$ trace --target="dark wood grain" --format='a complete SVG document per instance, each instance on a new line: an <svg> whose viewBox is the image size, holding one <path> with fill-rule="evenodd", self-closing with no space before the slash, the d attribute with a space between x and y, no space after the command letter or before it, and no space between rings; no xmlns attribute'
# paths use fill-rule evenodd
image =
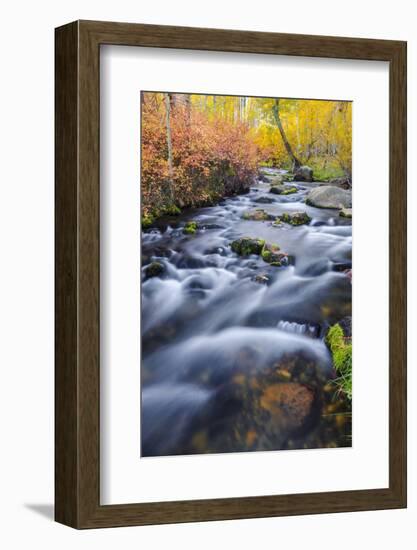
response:
<svg viewBox="0 0 417 550"><path fill-rule="evenodd" d="M65 28L65 32L56 32L55 73L56 84L55 89L55 234L55 517L57 521L70 525L78 525L78 473L77 452L80 442L78 435L78 371L77 358L78 354L77 323L77 253L78 230L77 226L78 176L78 131L77 122L78 100L78 46L78 23L73 23Z"/></svg>
<svg viewBox="0 0 417 550"><path fill-rule="evenodd" d="M406 507L406 46L405 42L329 37L100 22L79 21L56 29L56 520L76 528L87 528L199 521L398 508ZM99 52L101 44L118 44L122 45L332 58L388 61L390 65L390 250L395 250L395 261L390 260L390 316L389 487L385 489L170 502L100 506L100 433L99 392L100 386L99 305L100 299L99 260Z"/></svg>

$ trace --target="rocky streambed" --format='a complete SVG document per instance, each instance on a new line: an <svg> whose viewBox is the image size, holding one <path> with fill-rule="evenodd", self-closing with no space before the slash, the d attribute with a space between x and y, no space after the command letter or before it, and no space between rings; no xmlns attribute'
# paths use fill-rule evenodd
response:
<svg viewBox="0 0 417 550"><path fill-rule="evenodd" d="M282 170L267 169L247 194L225 199L218 205L185 212L179 216L163 219L142 235L142 300L141 323L142 339L141 456L351 446L351 403L333 384L337 375L324 337L329 327L351 316L351 264L352 234L351 217L339 214L344 210L351 213L351 192L324 184L294 181Z"/></svg>

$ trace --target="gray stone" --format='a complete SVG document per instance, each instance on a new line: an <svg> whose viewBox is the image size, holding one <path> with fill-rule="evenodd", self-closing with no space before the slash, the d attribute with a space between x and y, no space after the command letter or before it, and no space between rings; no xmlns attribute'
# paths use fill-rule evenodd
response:
<svg viewBox="0 0 417 550"><path fill-rule="evenodd" d="M352 192L332 186L321 186L311 190L306 199L306 204L320 208L329 208L340 209L344 208L351 209L352 205Z"/></svg>
<svg viewBox="0 0 417 550"><path fill-rule="evenodd" d="M301 166L294 171L294 180L297 181L301 181L312 182L313 180L313 170L308 166L303 165L305 166Z"/></svg>

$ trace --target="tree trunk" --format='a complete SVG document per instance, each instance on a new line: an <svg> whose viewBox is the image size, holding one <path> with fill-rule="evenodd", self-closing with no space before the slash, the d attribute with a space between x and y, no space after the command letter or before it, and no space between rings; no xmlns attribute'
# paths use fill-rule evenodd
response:
<svg viewBox="0 0 417 550"><path fill-rule="evenodd" d="M170 121L171 105L172 99L169 94L165 93L164 96L165 101L166 121L166 134L168 154L168 172L169 176L168 181L168 194L172 204L174 204L174 191L173 168L173 155L172 148L171 125Z"/></svg>
<svg viewBox="0 0 417 550"><path fill-rule="evenodd" d="M186 114L187 125L190 126L191 124L191 98L190 94L185 94L184 97L185 106Z"/></svg>
<svg viewBox="0 0 417 550"><path fill-rule="evenodd" d="M292 149L290 144L287 139L284 129L281 122L279 111L280 110L279 99L276 99L274 103L273 110L274 117L279 130L282 139L288 155L292 163L292 170L294 171L301 167L301 163L295 155Z"/></svg>

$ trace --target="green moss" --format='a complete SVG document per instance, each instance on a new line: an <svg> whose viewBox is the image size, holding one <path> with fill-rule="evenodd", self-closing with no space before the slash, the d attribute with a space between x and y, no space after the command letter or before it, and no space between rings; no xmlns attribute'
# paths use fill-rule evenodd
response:
<svg viewBox="0 0 417 550"><path fill-rule="evenodd" d="M274 244L265 244L261 252L261 256L264 261L268 263L272 266L281 266L281 260L284 254L278 253L280 249L278 245Z"/></svg>
<svg viewBox="0 0 417 550"><path fill-rule="evenodd" d="M186 234L194 234L197 232L198 226L197 222L193 221L187 221L183 229L183 233Z"/></svg>
<svg viewBox="0 0 417 550"><path fill-rule="evenodd" d="M265 241L261 239L256 239L248 237L243 237L232 242L231 247L232 251L242 256L248 256L253 254L257 255L261 254L262 251L265 244Z"/></svg>
<svg viewBox="0 0 417 550"><path fill-rule="evenodd" d="M309 223L311 219L307 214L306 212L295 212L291 214L285 213L281 215L281 220L286 223L290 224L294 226L297 226Z"/></svg>
<svg viewBox="0 0 417 550"><path fill-rule="evenodd" d="M266 262L270 263L272 260L272 253L268 250L263 250L261 254L263 260Z"/></svg>
<svg viewBox="0 0 417 550"><path fill-rule="evenodd" d="M297 188L292 186L284 186L280 185L280 186L275 185L270 188L270 193L281 195L288 195L292 194L297 193Z"/></svg>
<svg viewBox="0 0 417 550"><path fill-rule="evenodd" d="M310 160L309 164L313 170L314 174L314 181L318 181L323 182L328 181L332 179L345 176L345 174L337 160L333 159L329 159L324 167L322 160L317 158L318 159Z"/></svg>
<svg viewBox="0 0 417 550"><path fill-rule="evenodd" d="M293 187L289 187L282 190L281 194L284 195L288 195L292 194L297 193L297 188Z"/></svg>
<svg viewBox="0 0 417 550"><path fill-rule="evenodd" d="M176 216L181 214L181 210L175 205L171 205L165 209L164 213L171 216Z"/></svg>
<svg viewBox="0 0 417 550"><path fill-rule="evenodd" d="M329 330L326 336L325 340L332 354L334 367L339 376L335 381L340 391L343 391L349 399L352 399L352 344L350 339L345 338L343 330L339 324L334 324Z"/></svg>
<svg viewBox="0 0 417 550"><path fill-rule="evenodd" d="M148 213L143 215L141 220L142 228L142 229L146 229L150 227L153 223L155 221L155 217L151 214Z"/></svg>

